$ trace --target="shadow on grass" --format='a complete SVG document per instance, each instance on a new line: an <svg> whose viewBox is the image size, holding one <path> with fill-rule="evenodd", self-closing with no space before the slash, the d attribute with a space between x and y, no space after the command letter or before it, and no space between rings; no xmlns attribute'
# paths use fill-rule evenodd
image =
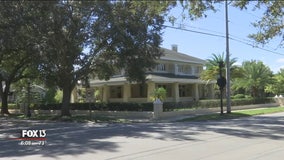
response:
<svg viewBox="0 0 284 160"><path fill-rule="evenodd" d="M222 114L214 113L216 114L212 114L196 116L176 121L179 122L196 121L208 121L217 120L230 119L234 119L242 117L247 117L251 116L250 114L240 113L234 113L226 114Z"/></svg>
<svg viewBox="0 0 284 160"><path fill-rule="evenodd" d="M77 115L70 117L62 117L58 115L34 115L31 117L29 117L29 118L22 114L12 114L7 117L7 118L11 118L21 120L35 120L46 121L65 122L76 122L83 123L87 122L104 123L126 123L130 122L126 119L123 119L110 117L100 116L92 117L84 115Z"/></svg>

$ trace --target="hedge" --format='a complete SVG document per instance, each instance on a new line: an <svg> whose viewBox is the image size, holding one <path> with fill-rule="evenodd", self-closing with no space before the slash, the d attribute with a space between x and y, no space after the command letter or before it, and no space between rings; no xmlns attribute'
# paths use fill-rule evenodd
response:
<svg viewBox="0 0 284 160"><path fill-rule="evenodd" d="M121 103L117 102L119 103L71 103L70 105L70 109L73 110L89 110L108 111L153 111L153 104L151 103ZM31 109L38 110L61 110L62 105L61 103L59 104L42 104L31 107Z"/></svg>
<svg viewBox="0 0 284 160"><path fill-rule="evenodd" d="M193 101L191 104L189 104L185 105L180 103L176 103L169 105L164 104L164 111L172 111L177 109L181 109L198 108L210 108L219 107L220 105L220 99L210 99L206 100L200 100L194 103ZM274 98L243 98L239 99L231 99L231 106L238 106L256 104L275 103L275 102ZM223 102L223 106L226 106L226 100L224 97Z"/></svg>
<svg viewBox="0 0 284 160"><path fill-rule="evenodd" d="M113 103L115 102L111 103L71 103L70 105L70 109L73 110L87 110L92 109L90 110L105 111L153 111L153 103L151 102L145 103L119 102ZM165 112L166 111L172 111L177 109L194 108L208 108L219 107L220 105L220 100L218 99L212 99L208 100L201 100L194 102L181 102L177 103L173 102L164 102L163 107ZM252 98L244 98L240 99L231 99L231 105L234 106L247 105L254 104L275 103L275 102L274 98L258 98L256 99ZM35 104L31 105L31 110L61 110L62 104ZM9 109L18 109L20 105L13 104L9 104ZM223 103L225 107L226 105L226 99L223 99Z"/></svg>

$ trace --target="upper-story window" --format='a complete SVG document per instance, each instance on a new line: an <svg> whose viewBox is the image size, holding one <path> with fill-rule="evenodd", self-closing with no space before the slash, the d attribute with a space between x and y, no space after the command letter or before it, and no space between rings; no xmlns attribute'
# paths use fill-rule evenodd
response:
<svg viewBox="0 0 284 160"><path fill-rule="evenodd" d="M195 66L194 69L194 74L200 74L200 73L202 70L202 68L198 66Z"/></svg>
<svg viewBox="0 0 284 160"><path fill-rule="evenodd" d="M187 73L191 75L192 73L192 68L193 67L189 66L187 68Z"/></svg>
<svg viewBox="0 0 284 160"><path fill-rule="evenodd" d="M156 68L157 71L166 71L166 67L165 64L160 63L160 64L157 65Z"/></svg>
<svg viewBox="0 0 284 160"><path fill-rule="evenodd" d="M180 73L184 73L185 71L185 67L182 65L177 65L178 69L179 74Z"/></svg>

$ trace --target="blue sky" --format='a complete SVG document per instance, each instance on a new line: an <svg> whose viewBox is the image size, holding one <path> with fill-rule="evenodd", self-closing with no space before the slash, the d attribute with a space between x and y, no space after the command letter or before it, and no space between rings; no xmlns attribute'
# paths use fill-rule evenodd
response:
<svg viewBox="0 0 284 160"><path fill-rule="evenodd" d="M264 46L259 45L261 48L282 54L282 55L277 54L266 51L242 43L246 43L253 44L253 41L247 37L250 33L255 33L259 30L253 27L251 23L262 17L262 10L244 10L242 11L236 8L229 6L229 33L231 37L243 42L239 42L232 40L229 42L231 57L237 57L239 66L243 61L250 60L259 60L264 62L274 73L278 72L280 68L284 68L284 48L278 47L280 43L280 38L275 38L268 44ZM209 36L171 28L166 28L164 30L162 47L170 49L172 44L178 44L178 51L193 56L203 59L211 58L212 53L219 54L226 53L226 42L225 38ZM224 3L215 5L218 10L216 13L211 12L207 12L207 18L198 19L194 21L178 19L174 26L177 27L181 27L184 29L192 30L214 34L223 35L225 36L225 8ZM181 7L178 7L173 10L171 14L177 17L180 17ZM171 22L164 25L172 26Z"/></svg>

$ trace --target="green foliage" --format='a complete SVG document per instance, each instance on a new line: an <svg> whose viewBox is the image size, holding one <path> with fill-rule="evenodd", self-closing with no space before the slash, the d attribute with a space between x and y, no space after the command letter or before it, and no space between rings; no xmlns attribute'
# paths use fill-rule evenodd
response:
<svg viewBox="0 0 284 160"><path fill-rule="evenodd" d="M70 96L71 92L78 80L83 78L91 74L101 79L109 79L115 71L124 68L128 81L144 81L146 71L155 65L155 60L160 57L162 53L159 49L162 40L161 36L163 27L164 19L163 15L172 4L167 2L159 4L160 2L152 1L154 2L118 1L46 1L40 4L41 7L33 7L34 10L41 10L41 13L33 23L37 26L41 36L38 40L41 51L41 62L40 67L42 75L47 83L51 85L56 85L63 90L63 100L62 115L70 115L68 105L70 102Z"/></svg>
<svg viewBox="0 0 284 160"><path fill-rule="evenodd" d="M263 64L263 62L259 61L251 60L253 61L247 61L243 62L242 67L243 73L242 78L237 78L233 81L233 85L231 86L235 89L239 89L242 88L250 92L253 97L260 97L264 95L264 92L265 86L271 82L272 72L269 67Z"/></svg>
<svg viewBox="0 0 284 160"><path fill-rule="evenodd" d="M19 109L20 107L18 104L10 103L8 105L9 110L10 109ZM1 105L0 104L0 106L1 106Z"/></svg>
<svg viewBox="0 0 284 160"><path fill-rule="evenodd" d="M10 88L10 85L22 79L27 78L35 77L37 74L36 64L38 59L36 54L38 51L34 40L37 29L36 29L33 21L35 14L36 16L39 10L30 10L29 8L33 6L33 3L12 2L8 1L3 1L0 5L0 35L1 39L0 56L0 82L5 82L4 91L3 89L2 83L0 83L0 94L2 101L1 113L8 113L8 107L7 100Z"/></svg>
<svg viewBox="0 0 284 160"><path fill-rule="evenodd" d="M100 90L95 90L95 93L94 94L96 102L100 102L100 97L101 95Z"/></svg>
<svg viewBox="0 0 284 160"><path fill-rule="evenodd" d="M202 71L200 77L201 79L206 80L216 80L219 74L219 63L222 62L224 63L224 65L222 69L223 76L225 77L225 70L226 62L224 54L225 53L217 55L218 54L212 54L212 57L209 59L207 59L207 63L205 64L206 66L206 70ZM237 62L237 58L231 58L230 60L230 64L231 72L233 78L239 73L236 66L233 64Z"/></svg>
<svg viewBox="0 0 284 160"><path fill-rule="evenodd" d="M166 89L165 89L162 87L158 88L155 88L151 95L152 102L153 101L154 101L158 99L160 99L162 101L166 99L167 93Z"/></svg>
<svg viewBox="0 0 284 160"><path fill-rule="evenodd" d="M242 98L240 99L231 99L231 105L234 106L248 105L255 104L273 103L274 103L274 100L271 98ZM218 107L220 106L220 100L218 99L215 99L211 100L200 100L197 105L197 107L203 108L207 108ZM223 101L224 104L223 104L225 107L226 102L225 98Z"/></svg>
<svg viewBox="0 0 284 160"><path fill-rule="evenodd" d="M284 79L284 69L280 69L280 70L277 74L273 75L272 79L272 83L271 83L266 86L265 87L265 91L269 93L277 94L284 93L284 87L283 89Z"/></svg>
<svg viewBox="0 0 284 160"><path fill-rule="evenodd" d="M256 22L252 23L255 28L258 28L258 32L253 34L250 34L249 37L253 39L257 42L262 44L266 44L267 43L272 39L276 37L278 37L283 40L283 32L284 28L283 21L284 11L283 13L284 2L280 0L281 1L270 1L262 0L258 2L255 8L256 9L260 9L264 8L266 10L265 11L261 19ZM279 45L283 46L282 40Z"/></svg>
<svg viewBox="0 0 284 160"><path fill-rule="evenodd" d="M253 39L258 43L265 44L269 42L272 38L278 37L283 40L283 29L284 31L283 18L284 14L283 9L284 5L284 1L280 0L268 1L270 0L260 0L256 1L246 0L240 0L236 1L231 1L231 5L238 8L242 10L247 10L249 5L253 4L252 11L259 10L263 10L264 12L260 19L255 22L252 22L252 25L256 28L258 32L250 34L249 37ZM188 11L187 15L182 16L186 18L188 17L192 20L194 20L202 17L206 17L207 11L211 11L216 12L215 5L219 3L223 3L224 2L219 0L213 1L188 0L186 1L180 1L184 10ZM280 46L283 46L284 43L280 40ZM176 17L171 17L172 21L176 19Z"/></svg>
<svg viewBox="0 0 284 160"><path fill-rule="evenodd" d="M234 99L238 99L245 98L247 97L243 94L237 94L231 97Z"/></svg>
<svg viewBox="0 0 284 160"><path fill-rule="evenodd" d="M112 103L70 103L70 109L73 110L87 110L92 109L90 110L107 111L153 111L153 103L135 103L125 102L127 103L121 102L116 102ZM38 109L43 110L60 110L62 106L62 104L42 104L34 107L33 109L38 110Z"/></svg>
<svg viewBox="0 0 284 160"><path fill-rule="evenodd" d="M57 91L58 90L54 87L52 87L48 89L45 95L43 102L45 104L51 104L56 103L56 99L55 98Z"/></svg>
<svg viewBox="0 0 284 160"><path fill-rule="evenodd" d="M62 90L58 90L57 89L56 94L54 98L56 103L62 103L63 95L63 91Z"/></svg>

